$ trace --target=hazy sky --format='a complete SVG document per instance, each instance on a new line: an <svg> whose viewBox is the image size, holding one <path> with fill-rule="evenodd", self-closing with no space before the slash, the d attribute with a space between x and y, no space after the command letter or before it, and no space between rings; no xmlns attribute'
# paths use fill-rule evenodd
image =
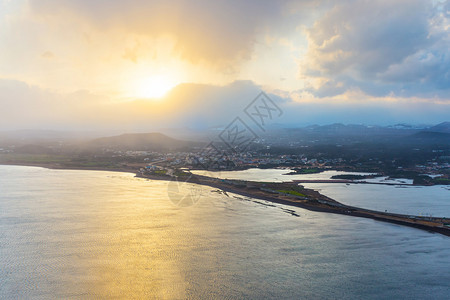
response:
<svg viewBox="0 0 450 300"><path fill-rule="evenodd" d="M45 129L116 129L131 130L176 126L199 127L223 124L234 118L262 89L278 102L285 113L279 123L293 124L360 123L372 124L419 123L436 123L450 120L450 1L411 0L389 1L342 1L196 0L152 1L136 0L0 0L0 129L40 128Z"/></svg>

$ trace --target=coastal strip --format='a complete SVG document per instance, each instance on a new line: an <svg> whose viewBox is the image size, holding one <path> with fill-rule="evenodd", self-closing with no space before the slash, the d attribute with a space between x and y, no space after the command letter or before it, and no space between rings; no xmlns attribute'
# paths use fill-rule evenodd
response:
<svg viewBox="0 0 450 300"><path fill-rule="evenodd" d="M396 183L390 182L372 182L361 180L361 181L342 179L314 179L310 180L302 179L299 180L297 179L291 181L298 184L305 183L338 183L343 184L341 183L348 184L365 184L378 185L399 186L411 186L414 184L404 183L400 183L394 182Z"/></svg>
<svg viewBox="0 0 450 300"><path fill-rule="evenodd" d="M200 175L196 175L189 172L178 172L181 176L143 172L141 168L137 173L138 167L129 165L116 168L108 168L94 167L90 168L72 167L61 166L57 164L39 163L31 163L1 163L4 165L11 165L32 166L53 169L86 170L117 172L133 173L138 177L153 180L157 180L170 181L175 179L195 184L207 186L243 196L267 201L271 202L305 209L318 212L331 213L356 217L368 218L379 221L412 227L449 236L450 236L450 218L423 217L419 216L398 214L376 211L345 205L321 194L313 190L302 188L301 191L304 195L300 196L299 195L280 192L289 189L294 190L298 188L298 183L294 182L272 183L266 183L238 180L226 180Z"/></svg>
<svg viewBox="0 0 450 300"><path fill-rule="evenodd" d="M239 180L227 180L189 173L182 176L178 176L177 180L207 186L243 196L267 201L280 204L306 209L311 211L329 213L366 218L415 228L450 236L450 219L446 218L432 217L428 217L390 213L377 211L346 205L325 196L316 191L308 189L301 188L302 196L297 196L298 184L293 182L273 183L267 183ZM152 174L138 173L137 176L154 180L174 180L175 176L171 176L162 174Z"/></svg>

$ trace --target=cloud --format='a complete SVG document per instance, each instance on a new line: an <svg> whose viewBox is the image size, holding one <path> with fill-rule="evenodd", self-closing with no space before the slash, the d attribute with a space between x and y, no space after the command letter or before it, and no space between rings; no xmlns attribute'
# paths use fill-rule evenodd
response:
<svg viewBox="0 0 450 300"><path fill-rule="evenodd" d="M54 52L49 51L45 51L45 52L41 54L41 57L45 59L52 59L56 56L52 53Z"/></svg>
<svg viewBox="0 0 450 300"><path fill-rule="evenodd" d="M111 31L132 33L142 37L157 38L167 35L175 40L174 51L183 58L195 62L204 62L219 65L232 61L248 58L251 54L257 35L265 32L270 24L276 24L280 19L284 1L278 2L266 0L234 1L183 0L167 1L147 1L141 0L119 1L60 0L29 0L30 6L35 14L51 19L58 23L78 22L83 23L87 22L98 31L103 32ZM128 49L124 55L134 61L137 59Z"/></svg>
<svg viewBox="0 0 450 300"><path fill-rule="evenodd" d="M186 128L203 129L216 126L225 126L238 116L250 123L243 110L261 92L261 87L250 81L238 81L222 86L199 84L181 84L160 101L154 101L146 99L137 99L117 101L82 90L72 93L65 94L44 90L15 80L0 80L0 130L17 129L98 130L141 131L151 131L163 128ZM341 123L392 124L401 122L426 123L436 123L448 120L450 113L450 104L437 101L431 105L429 101L417 98L397 98L389 97L381 98L365 96L362 92L347 93L336 97L316 98L312 95L301 91L293 93L279 91L275 94L267 93L284 112L280 119L274 120L279 124L297 125ZM361 97L366 97L366 101L360 101Z"/></svg>
<svg viewBox="0 0 450 300"><path fill-rule="evenodd" d="M176 87L161 101L156 101L149 99L125 99L118 101L82 90L72 93L59 93L32 86L19 81L0 79L0 129L25 129L29 128L54 129L81 129L86 130L107 129L139 131L154 128L182 127L201 128L226 124L238 115L243 113L243 109L260 91L260 87L249 81L237 81L225 86L219 86L200 84L182 84Z"/></svg>
<svg viewBox="0 0 450 300"><path fill-rule="evenodd" d="M82 124L85 120L98 114L98 108L102 107L106 101L105 97L94 95L86 91L81 90L74 93L65 94L61 94L42 89L38 87L29 85L23 82L15 80L0 79L0 128L4 130L10 128L15 129L44 128L66 128L70 126Z"/></svg>
<svg viewBox="0 0 450 300"><path fill-rule="evenodd" d="M308 90L322 97L338 95L353 89L360 89L370 95L385 96L393 93L400 96L420 95L424 97L448 97L450 90L449 72L450 68L448 15L440 4L434 6L428 1L416 0L380 1L347 1L337 5L315 22L313 26L306 30L309 46L301 65L302 75L311 83ZM322 83L318 86L313 86L318 80Z"/></svg>
<svg viewBox="0 0 450 300"><path fill-rule="evenodd" d="M149 128L153 126L188 126L201 127L223 124L242 112L243 107L257 95L262 85L283 105L288 123L362 122L377 119L383 122L404 121L408 113L417 123L434 117L441 120L444 113L449 113L450 93L450 1L405 0L393 1L344 0L339 2L327 0L283 1L256 0L238 1L175 0L171 1L55 0L26 0L14 6L6 17L0 14L0 42L9 47L0 47L0 78L14 78L19 81L0 80L1 126L44 127L54 128L60 126ZM120 97L134 97L140 81L158 74L173 78L175 82L194 82L178 86L160 102L136 99L124 101ZM297 63L302 76L296 81Z"/></svg>

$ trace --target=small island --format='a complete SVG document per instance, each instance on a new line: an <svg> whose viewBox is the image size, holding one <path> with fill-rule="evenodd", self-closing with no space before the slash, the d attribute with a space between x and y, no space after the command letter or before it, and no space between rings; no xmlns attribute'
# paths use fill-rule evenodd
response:
<svg viewBox="0 0 450 300"><path fill-rule="evenodd" d="M327 170L328 169L320 168L292 168L290 172L282 175L293 175L310 174L315 174L320 173Z"/></svg>
<svg viewBox="0 0 450 300"><path fill-rule="evenodd" d="M375 174L374 176L373 174L369 175L363 175L345 174L341 174L339 175L335 175L331 177L331 179L335 179L352 180L361 180L366 179L373 178L381 176L382 175Z"/></svg>

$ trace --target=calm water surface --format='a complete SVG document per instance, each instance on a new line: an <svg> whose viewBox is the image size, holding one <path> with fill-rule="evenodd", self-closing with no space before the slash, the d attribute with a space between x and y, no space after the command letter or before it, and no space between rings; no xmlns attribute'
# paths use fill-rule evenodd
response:
<svg viewBox="0 0 450 300"><path fill-rule="evenodd" d="M422 187L423 186L399 186L352 184L348 185L344 184L328 183L304 183L303 186L313 189L338 201L345 204L382 211L388 210L390 212L428 216L430 215L440 217L450 217L450 186L439 185Z"/></svg>
<svg viewBox="0 0 450 300"><path fill-rule="evenodd" d="M328 183L301 183L304 187L316 190L327 196L345 204L376 210L407 214L420 215L428 215L444 217L450 217L450 186L408 186L408 184L412 185L412 180L406 179L395 179L387 180L386 177L378 177L370 179L364 179L369 182L392 183L401 183L398 185L379 185ZM200 171L195 171L195 173L225 179L235 179L257 181L271 181L276 182L289 181L294 179L305 180L322 180L331 179L331 176L345 174L363 175L368 173L362 173L335 171L331 170L313 174L283 175L289 172L289 170L281 169L255 169L257 168L239 171L224 171L220 172Z"/></svg>
<svg viewBox="0 0 450 300"><path fill-rule="evenodd" d="M289 214L284 206L267 206L265 202L219 194L206 187L200 187L201 199L195 206L183 208L175 206L167 195L167 183L163 181L150 181L134 178L132 174L107 172L50 170L28 167L0 166L0 298L29 298L38 299L61 298L164 298L171 299L190 298L261 299L265 298L358 299L402 298L407 299L445 299L450 293L450 238L410 228L368 220L295 209L300 218ZM181 188L181 194L190 187Z"/></svg>
<svg viewBox="0 0 450 300"><path fill-rule="evenodd" d="M285 175L293 170L287 169L278 169L280 168L264 169L253 168L244 170L236 171L215 171L195 170L191 173L225 179L248 180L256 181L260 181L281 182L295 180L324 180L329 179L333 176L337 175L348 174L361 175L370 174L372 173L367 173L347 172L331 170L318 173L309 174L305 174Z"/></svg>

